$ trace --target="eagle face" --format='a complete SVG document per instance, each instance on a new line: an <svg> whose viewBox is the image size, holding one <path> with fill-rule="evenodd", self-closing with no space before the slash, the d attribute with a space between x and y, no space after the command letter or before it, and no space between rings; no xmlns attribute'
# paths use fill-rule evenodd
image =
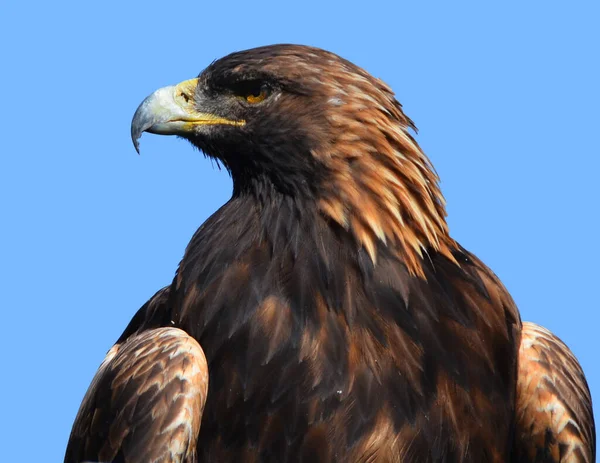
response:
<svg viewBox="0 0 600 463"><path fill-rule="evenodd" d="M134 144L143 131L154 133L178 135L188 140L206 154L222 162L231 173L236 186L243 188L245 183L259 181L263 178L281 190L292 192L314 190L318 181L323 179L323 165L313 154L326 136L328 121L326 116L328 89L319 77L320 69L324 64L322 57L299 52L298 46L281 46L273 53L266 49L258 49L232 54L213 63L196 78L171 87L160 89L145 100L135 114L132 129Z"/></svg>

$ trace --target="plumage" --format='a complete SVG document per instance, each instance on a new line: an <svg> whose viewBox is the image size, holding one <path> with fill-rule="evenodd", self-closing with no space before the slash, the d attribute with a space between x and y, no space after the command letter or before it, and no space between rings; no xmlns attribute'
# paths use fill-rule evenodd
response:
<svg viewBox="0 0 600 463"><path fill-rule="evenodd" d="M109 444L118 461L171 461L145 446L156 436L156 422L132 416L124 425L116 416L132 401L151 409L156 401L173 403L172 392L161 386L152 400L141 394L143 381L131 380L118 399L108 393L117 389L112 376L128 377L139 358L130 358L139 339L150 347L164 329L195 349L190 359L201 369L204 352L209 378L205 403L206 380L183 372L174 376L200 393L186 436L196 436L186 461L437 462L574 461L559 457L579 453L593 459L595 442L590 394L577 361L556 338L523 326L512 298L497 277L485 265L451 238L445 218L445 204L434 169L409 132L414 127L386 84L332 53L310 47L277 45L235 53L211 64L197 79L157 91L140 105L131 125L134 144L143 132L180 135L228 168L234 183L233 197L198 229L188 246L173 281L138 312L99 371L76 419L65 462L102 458L98 450ZM539 409L540 403L569 410L569 428ZM106 434L116 425L122 434L135 436L128 445L147 453L126 452L125 440L111 441ZM101 427L89 429L94 410L109 414ZM179 368L160 356L148 359L173 373ZM541 356L569 359L566 365L535 360ZM537 438L544 427L556 438L550 443ZM578 448L556 454L555 442Z"/></svg>

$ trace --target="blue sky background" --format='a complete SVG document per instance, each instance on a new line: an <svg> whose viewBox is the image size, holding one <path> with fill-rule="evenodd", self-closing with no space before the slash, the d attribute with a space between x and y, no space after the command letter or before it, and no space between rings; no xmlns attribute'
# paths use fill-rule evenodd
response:
<svg viewBox="0 0 600 463"><path fill-rule="evenodd" d="M142 99L157 88L193 77L214 59L233 51L271 43L290 42L314 45L334 51L388 82L420 130L418 140L440 173L453 236L484 260L501 278L517 301L524 319L542 323L564 339L583 364L597 405L600 401L600 365L598 361L599 282L598 205L600 74L598 66L600 8L597 2L475 2L366 2L352 6L344 2L113 2L4 2L0 7L1 72L0 145L0 308L3 318L0 416L3 422L3 461L61 461L72 423L81 400L102 358L136 311L156 290L170 282L186 245L196 228L230 197L230 178L186 143L171 137L143 136L141 157L134 152L129 133L131 116Z"/></svg>

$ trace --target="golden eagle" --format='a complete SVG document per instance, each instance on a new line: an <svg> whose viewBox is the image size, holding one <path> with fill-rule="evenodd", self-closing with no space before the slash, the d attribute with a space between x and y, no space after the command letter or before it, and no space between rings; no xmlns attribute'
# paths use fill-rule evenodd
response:
<svg viewBox="0 0 600 463"><path fill-rule="evenodd" d="M517 307L500 281L484 264L450 237L437 175L411 134L412 124L386 84L335 54L307 46L275 45L235 53L214 62L195 79L156 91L139 106L132 123L133 144L145 132L179 135L225 166L233 178L233 197L198 229L188 246L172 284L160 291L139 310L105 359L84 398L71 433L65 461L164 462L594 462L595 436L589 389L577 360L560 340L538 325L521 323Z"/></svg>

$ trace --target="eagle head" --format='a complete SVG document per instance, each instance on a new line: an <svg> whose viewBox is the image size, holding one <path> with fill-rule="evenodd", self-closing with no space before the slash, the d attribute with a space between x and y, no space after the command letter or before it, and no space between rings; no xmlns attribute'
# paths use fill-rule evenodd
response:
<svg viewBox="0 0 600 463"><path fill-rule="evenodd" d="M234 53L212 63L197 78L160 89L145 99L134 114L131 131L134 144L138 150L138 140L143 132L182 136L208 155L222 162L233 177L234 195L269 191L314 204L321 214L350 232L375 261L378 245L389 246L402 254L409 267L416 273L424 251L432 247L450 256L453 242L449 237L445 217L444 200L438 186L438 178L429 161L410 133L414 126L388 86L362 69L337 55L317 48L295 45L274 45Z"/></svg>

